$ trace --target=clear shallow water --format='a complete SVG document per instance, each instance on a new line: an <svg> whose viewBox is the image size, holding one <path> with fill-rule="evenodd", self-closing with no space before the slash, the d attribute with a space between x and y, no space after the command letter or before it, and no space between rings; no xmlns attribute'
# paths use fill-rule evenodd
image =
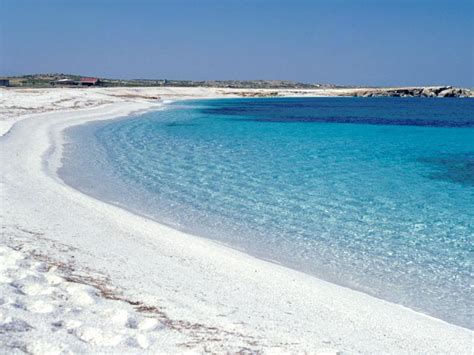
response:
<svg viewBox="0 0 474 355"><path fill-rule="evenodd" d="M406 306L473 329L472 308L474 213L474 99L334 98L296 99L244 99L195 101L175 103L165 110L146 114L135 118L91 124L68 129L64 160L59 173L66 182L85 192L183 230L214 239L249 253Z"/></svg>

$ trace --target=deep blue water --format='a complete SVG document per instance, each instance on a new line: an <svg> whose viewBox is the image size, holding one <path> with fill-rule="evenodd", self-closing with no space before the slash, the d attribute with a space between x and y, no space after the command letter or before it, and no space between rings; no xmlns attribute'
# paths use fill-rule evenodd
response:
<svg viewBox="0 0 474 355"><path fill-rule="evenodd" d="M474 99L360 98L294 98L290 99L236 99L178 102L163 110L127 119L90 124L69 129L65 155L60 173L66 182L85 192L188 232L214 239L259 257L270 260L473 329L472 311L474 208Z"/></svg>

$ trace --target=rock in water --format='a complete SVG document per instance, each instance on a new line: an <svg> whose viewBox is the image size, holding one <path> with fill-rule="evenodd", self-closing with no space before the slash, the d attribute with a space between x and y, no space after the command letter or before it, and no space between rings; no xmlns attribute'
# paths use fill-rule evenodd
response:
<svg viewBox="0 0 474 355"><path fill-rule="evenodd" d="M449 89L448 89L441 91L438 95L438 97L454 97L455 95L455 90L451 88Z"/></svg>

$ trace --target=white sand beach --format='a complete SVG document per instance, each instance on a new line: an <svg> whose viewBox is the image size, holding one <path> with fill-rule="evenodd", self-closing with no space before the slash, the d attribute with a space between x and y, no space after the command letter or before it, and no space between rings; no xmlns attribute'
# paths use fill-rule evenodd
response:
<svg viewBox="0 0 474 355"><path fill-rule="evenodd" d="M97 120L113 119L141 111L160 109L166 100L239 96L252 90L197 88L123 88L59 89L0 89L1 214L0 259L0 353L11 354L27 352L34 354L112 352L116 353L241 352L292 353L437 353L472 354L473 332L414 311L245 254L207 239L186 234L86 195L65 184L55 173L61 163L63 131L69 127ZM337 89L315 90L277 90L280 96L333 96L342 93ZM260 95L266 90L254 90Z"/></svg>

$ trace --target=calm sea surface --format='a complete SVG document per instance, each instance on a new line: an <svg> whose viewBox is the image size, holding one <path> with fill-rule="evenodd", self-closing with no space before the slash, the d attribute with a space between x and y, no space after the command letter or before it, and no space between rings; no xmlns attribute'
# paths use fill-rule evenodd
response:
<svg viewBox="0 0 474 355"><path fill-rule="evenodd" d="M237 99L176 102L163 110L128 119L89 124L68 129L61 176L66 182L84 192L185 231L213 239L260 257L315 275L326 280L380 297L469 328L474 328L472 309L474 213L474 99L358 98L292 98L288 99Z"/></svg>

